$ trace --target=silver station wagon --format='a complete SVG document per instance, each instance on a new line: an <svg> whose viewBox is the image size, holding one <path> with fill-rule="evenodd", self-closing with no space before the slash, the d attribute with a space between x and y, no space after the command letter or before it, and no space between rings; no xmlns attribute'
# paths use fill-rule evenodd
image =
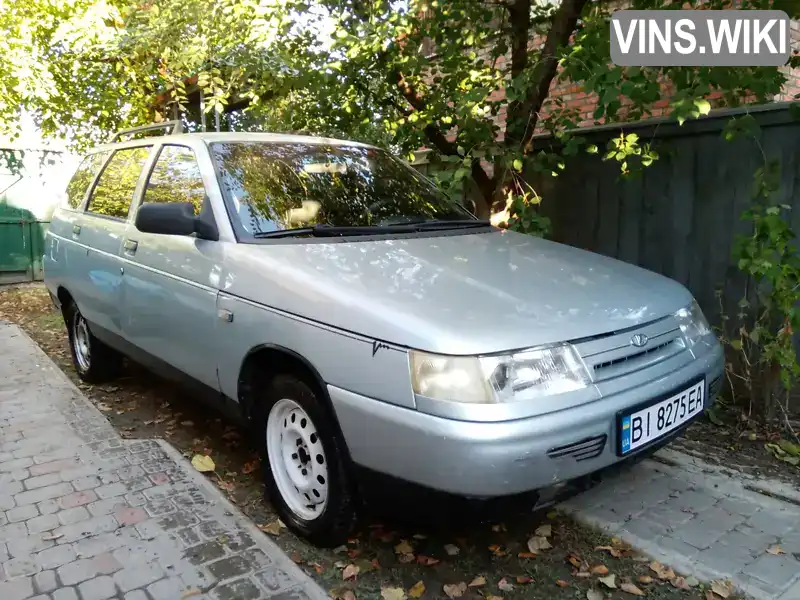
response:
<svg viewBox="0 0 800 600"><path fill-rule="evenodd" d="M296 135L174 132L124 141L130 131L88 153L72 178L47 234L44 260L46 285L65 317L76 371L87 382L106 380L119 372L123 355L189 385L249 423L260 451L268 497L287 526L319 545L339 544L355 525L365 473L464 497L484 499L553 488L654 449L675 436L713 401L723 373L722 349L690 292L674 281L632 265L567 246L493 227L438 191L424 176L379 148L353 142Z"/></svg>

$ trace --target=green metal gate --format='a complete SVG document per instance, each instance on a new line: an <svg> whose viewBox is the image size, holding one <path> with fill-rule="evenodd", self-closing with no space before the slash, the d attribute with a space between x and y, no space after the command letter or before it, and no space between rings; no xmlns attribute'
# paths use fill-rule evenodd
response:
<svg viewBox="0 0 800 600"><path fill-rule="evenodd" d="M37 220L33 214L26 210L10 206L0 201L0 284L41 280L43 275L42 266L42 257L44 249L44 235L49 222Z"/></svg>

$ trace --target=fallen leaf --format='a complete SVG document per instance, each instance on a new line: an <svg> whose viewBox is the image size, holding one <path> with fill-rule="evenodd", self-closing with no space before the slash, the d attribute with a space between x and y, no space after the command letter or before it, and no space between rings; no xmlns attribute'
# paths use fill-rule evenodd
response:
<svg viewBox="0 0 800 600"><path fill-rule="evenodd" d="M493 544L495 545L491 545L487 548L496 556L501 557L506 555L506 552L502 549L503 548L499 545Z"/></svg>
<svg viewBox="0 0 800 600"><path fill-rule="evenodd" d="M576 568L580 568L582 564L581 560L576 556L574 555L568 555L567 560L570 564Z"/></svg>
<svg viewBox="0 0 800 600"><path fill-rule="evenodd" d="M259 460L255 460L245 463L242 469L242 474L249 474L257 470L259 465Z"/></svg>
<svg viewBox="0 0 800 600"><path fill-rule="evenodd" d="M496 596L491 594L487 594L484 598L486 599L484 600L503 600L503 598L499 596Z"/></svg>
<svg viewBox="0 0 800 600"><path fill-rule="evenodd" d="M521 559L529 559L534 558L538 555L537 554L533 552L521 552L516 556Z"/></svg>
<svg viewBox="0 0 800 600"><path fill-rule="evenodd" d="M215 467L215 463L210 456L197 454L192 459L191 463L196 470L200 472L209 472L214 471Z"/></svg>
<svg viewBox="0 0 800 600"><path fill-rule="evenodd" d="M792 456L796 457L800 457L800 445L791 442L787 440L781 439L778 443L779 447L786 453Z"/></svg>
<svg viewBox="0 0 800 600"><path fill-rule="evenodd" d="M645 594L642 590L632 583L626 583L621 583L620 588L622 591L632 595L639 596L645 596Z"/></svg>
<svg viewBox="0 0 800 600"><path fill-rule="evenodd" d="M551 520L552 520L556 519L558 515L557 511L551 511L547 513L546 517Z"/></svg>
<svg viewBox="0 0 800 600"><path fill-rule="evenodd" d="M200 595L203 593L201 589L195 588L191 588L183 593L181 596L181 600L184 600L191 597L195 596Z"/></svg>
<svg viewBox="0 0 800 600"><path fill-rule="evenodd" d="M359 549L349 549L347 552L348 556L350 559L354 559L358 557L361 553L362 551Z"/></svg>
<svg viewBox="0 0 800 600"><path fill-rule="evenodd" d="M617 587L615 580L616 575L614 574L607 575L609 576L598 578L599 582L604 584L607 587L611 589L616 589Z"/></svg>
<svg viewBox="0 0 800 600"><path fill-rule="evenodd" d="M604 600L604 594L597 590L591 589L586 592L586 596L587 600Z"/></svg>
<svg viewBox="0 0 800 600"><path fill-rule="evenodd" d="M643 584L650 584L653 582L653 578L647 575L643 575L638 578L638 581Z"/></svg>
<svg viewBox="0 0 800 600"><path fill-rule="evenodd" d="M662 580L673 580L676 576L673 570L657 561L652 561L649 566L652 571Z"/></svg>
<svg viewBox="0 0 800 600"><path fill-rule="evenodd" d="M468 585L468 587L480 587L486 585L487 581L485 577L483 576L476 576Z"/></svg>
<svg viewBox="0 0 800 600"><path fill-rule="evenodd" d="M573 573L574 576L580 578L587 578L591 577L591 573L588 571L579 570L579 571Z"/></svg>
<svg viewBox="0 0 800 600"><path fill-rule="evenodd" d="M502 578L497 585L500 590L504 592L510 592L514 590L514 586L506 578Z"/></svg>
<svg viewBox="0 0 800 600"><path fill-rule="evenodd" d="M711 591L719 596L724 599L729 598L734 591L733 584L730 580L718 580L712 582L711 587Z"/></svg>
<svg viewBox="0 0 800 600"><path fill-rule="evenodd" d="M516 576L516 581L518 584L525 585L532 583L535 580L529 576Z"/></svg>
<svg viewBox="0 0 800 600"><path fill-rule="evenodd" d="M381 589L381 598L384 600L405 600L407 597L405 592L402 588L396 587L385 587Z"/></svg>
<svg viewBox="0 0 800 600"><path fill-rule="evenodd" d="M56 540L64 536L64 534L62 533L54 533L52 534L46 534L40 538L44 541L51 541Z"/></svg>
<svg viewBox="0 0 800 600"><path fill-rule="evenodd" d="M591 568L591 573L595 575L606 575L609 573L609 569L604 565L603 564L599 564Z"/></svg>
<svg viewBox="0 0 800 600"><path fill-rule="evenodd" d="M785 554L785 551L778 545L774 545L769 547L766 551L769 554L774 555L778 555Z"/></svg>
<svg viewBox="0 0 800 600"><path fill-rule="evenodd" d="M686 577L685 580L687 585L692 588L699 586L700 584L699 580L695 577L690 575L690 576Z"/></svg>
<svg viewBox="0 0 800 600"><path fill-rule="evenodd" d="M689 585L686 582L685 578L681 576L673 578L670 582L673 587L683 590L687 590L691 589Z"/></svg>
<svg viewBox="0 0 800 600"><path fill-rule="evenodd" d="M535 531L535 535L539 536L548 537L552 536L552 526L549 524L545 524L538 527Z"/></svg>
<svg viewBox="0 0 800 600"><path fill-rule="evenodd" d="M356 600L356 598L355 593L351 590L345 590L340 597L340 600Z"/></svg>
<svg viewBox="0 0 800 600"><path fill-rule="evenodd" d="M556 585L563 588L569 587L569 583L566 581L562 579L556 580Z"/></svg>
<svg viewBox="0 0 800 600"><path fill-rule="evenodd" d="M190 420L186 420L184 421L180 422L181 426L188 427L192 427L194 426L194 422Z"/></svg>
<svg viewBox="0 0 800 600"><path fill-rule="evenodd" d="M394 548L395 553L400 554L413 554L413 547L406 540L402 540L399 544L397 544Z"/></svg>
<svg viewBox="0 0 800 600"><path fill-rule="evenodd" d="M618 558L622 556L622 552L618 549L614 547L610 546L598 546L594 549L597 551L606 551L610 553L613 557Z"/></svg>
<svg viewBox="0 0 800 600"><path fill-rule="evenodd" d="M506 532L507 530L505 524L499 523L501 524L496 524L492 526L492 531L495 532Z"/></svg>
<svg viewBox="0 0 800 600"><path fill-rule="evenodd" d="M415 555L411 553L406 553L408 554L402 554L398 555L398 562L402 563L403 564L408 564L415 561Z"/></svg>
<svg viewBox="0 0 800 600"><path fill-rule="evenodd" d="M417 555L417 562L424 566L434 566L442 562L438 559L422 555Z"/></svg>
<svg viewBox="0 0 800 600"><path fill-rule="evenodd" d="M377 568L372 562L366 559L361 559L353 562L359 569L359 574L369 573Z"/></svg>
<svg viewBox="0 0 800 600"><path fill-rule="evenodd" d="M457 555L461 552L459 547L452 544L447 544L443 547L448 555L453 556Z"/></svg>
<svg viewBox="0 0 800 600"><path fill-rule="evenodd" d="M351 565L346 566L343 571L342 576L344 580L354 579L358 574L360 570L359 567L354 564L349 564Z"/></svg>
<svg viewBox="0 0 800 600"><path fill-rule="evenodd" d="M348 551L348 547L346 545L342 545L333 549L334 554L339 554L344 553Z"/></svg>
<svg viewBox="0 0 800 600"><path fill-rule="evenodd" d="M423 581L419 581L411 587L408 592L408 595L412 598L418 599L424 594L425 590L425 586Z"/></svg>
<svg viewBox="0 0 800 600"><path fill-rule="evenodd" d="M427 536L422 534L414 534L412 537L417 540L423 540L427 539Z"/></svg>
<svg viewBox="0 0 800 600"><path fill-rule="evenodd" d="M106 403L102 402L98 402L96 405L98 409L104 412L110 412L114 410L111 406Z"/></svg>
<svg viewBox="0 0 800 600"><path fill-rule="evenodd" d="M309 563L308 566L312 567L315 571L317 574L321 574L324 570L322 566L318 563L314 562L315 563Z"/></svg>
<svg viewBox="0 0 800 600"><path fill-rule="evenodd" d="M529 539L527 544L529 551L534 552L533 553L552 548L552 546L545 536L534 536Z"/></svg>
<svg viewBox="0 0 800 600"><path fill-rule="evenodd" d="M274 536L280 535L281 531L284 525L280 520L276 520L266 524L258 525L259 529L264 532Z"/></svg>
<svg viewBox="0 0 800 600"><path fill-rule="evenodd" d="M467 588L467 584L464 582L460 582L456 584L444 584L443 589L444 593L451 599L460 598L465 592Z"/></svg>
<svg viewBox="0 0 800 600"><path fill-rule="evenodd" d="M295 551L291 553L291 560L297 564L301 564L304 562L301 556L298 552Z"/></svg>
<svg viewBox="0 0 800 600"><path fill-rule="evenodd" d="M334 563L334 567L337 568L342 569L346 567L348 563L347 563L343 561L337 561Z"/></svg>

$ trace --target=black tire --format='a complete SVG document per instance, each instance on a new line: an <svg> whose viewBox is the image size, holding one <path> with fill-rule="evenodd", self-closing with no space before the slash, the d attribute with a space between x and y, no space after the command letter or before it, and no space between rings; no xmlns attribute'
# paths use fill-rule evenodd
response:
<svg viewBox="0 0 800 600"><path fill-rule="evenodd" d="M281 374L274 377L267 386L264 400L254 408L253 420L254 434L261 461L267 497L282 520L290 530L320 547L335 547L345 543L355 527L358 516L356 493L349 474L348 461L340 435L329 411L312 386L293 374ZM293 400L304 410L313 423L325 454L328 478L328 491L327 502L321 513L312 520L306 520L292 510L283 497L270 467L267 440L267 424L271 410L282 399Z"/></svg>
<svg viewBox="0 0 800 600"><path fill-rule="evenodd" d="M73 301L63 307L64 320L68 331L70 351L73 363L77 373L81 380L90 383L102 383L116 378L121 372L123 359L122 355L95 337L91 332L88 325ZM85 325L84 339L88 342L89 352L88 358L79 359L79 351L76 346L78 337L77 329Z"/></svg>

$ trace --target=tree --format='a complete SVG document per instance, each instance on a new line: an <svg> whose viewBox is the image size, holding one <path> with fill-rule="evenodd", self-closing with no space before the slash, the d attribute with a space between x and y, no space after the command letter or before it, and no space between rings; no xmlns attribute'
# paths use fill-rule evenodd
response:
<svg viewBox="0 0 800 600"><path fill-rule="evenodd" d="M786 76L776 68L620 68L609 64L609 4L579 0L546 1L542 0L412 0L402 8L387 0L317 0L314 4L316 20L310 20L307 1L282 3L280 17L292 23L283 30L275 43L286 63L305 75L296 87L309 99L338 99L333 105L310 102L294 107L293 120L298 121L298 112L307 111L310 128L350 115L353 122L371 122L379 115L392 144L409 154L426 145L455 167L440 174L444 186L458 187L471 178L480 193L477 211L484 218L506 198L526 200L531 194L521 174L527 168L563 169L564 161L537 148L533 135L541 128L560 136L566 154L579 150L583 141L570 132L580 121L577 111L550 101L547 114L543 113L554 78L567 77L599 97L594 119L612 121L643 117L671 89L671 112L678 120L703 115L711 109L710 97L723 105L765 101L779 92ZM330 38L298 44L291 32L318 29L329 21ZM632 0L631 8L681 8L687 2L668 0ZM615 149L612 156L622 161L642 150L635 145ZM727 2L716 0L701 3L710 8L724 8ZM743 3L758 8L774 6L767 0ZM328 112L319 119L320 105Z"/></svg>

